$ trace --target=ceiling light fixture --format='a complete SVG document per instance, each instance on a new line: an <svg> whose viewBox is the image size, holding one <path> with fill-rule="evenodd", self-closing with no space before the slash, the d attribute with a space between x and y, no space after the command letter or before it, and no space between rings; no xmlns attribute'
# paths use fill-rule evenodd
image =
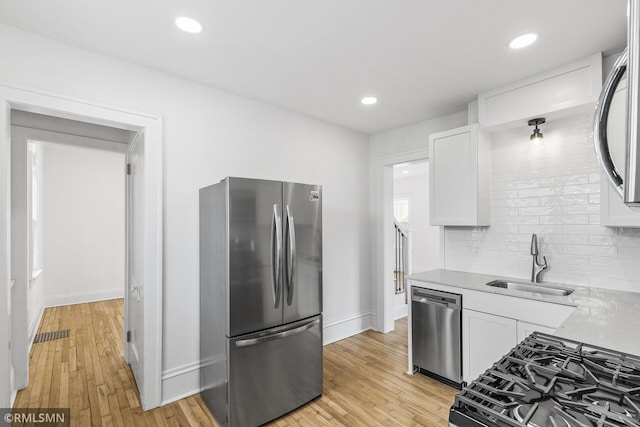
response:
<svg viewBox="0 0 640 427"><path fill-rule="evenodd" d="M527 33L514 38L508 43L509 47L513 49L520 49L528 46L532 44L536 41L538 37L538 33Z"/></svg>
<svg viewBox="0 0 640 427"><path fill-rule="evenodd" d="M379 100L375 97L369 96L368 97L364 97L361 99L361 103L364 105L373 105L377 103L378 101Z"/></svg>
<svg viewBox="0 0 640 427"><path fill-rule="evenodd" d="M543 141L543 134L538 127L538 125L544 124L546 122L545 118L534 118L536 119L529 120L528 123L529 126L535 126L535 130L534 128L532 135L530 137L530 141L535 145L540 145Z"/></svg>
<svg viewBox="0 0 640 427"><path fill-rule="evenodd" d="M202 32L204 28L203 24L199 21L195 19L188 17L183 16L176 18L175 23L178 28L185 32L193 34L197 34Z"/></svg>

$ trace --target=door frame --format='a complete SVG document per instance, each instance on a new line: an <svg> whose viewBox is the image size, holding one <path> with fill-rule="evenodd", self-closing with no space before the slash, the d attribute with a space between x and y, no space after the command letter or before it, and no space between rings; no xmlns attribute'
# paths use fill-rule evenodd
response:
<svg viewBox="0 0 640 427"><path fill-rule="evenodd" d="M158 116L94 102L0 82L0 192L0 249L0 293L5 297L0 299L0 370L0 407L12 407L14 395L10 385L11 353L11 310L22 309L26 311L26 307L11 307L12 282L11 277L11 129L10 112L14 109L125 129L136 132L145 131L145 164L143 182L143 258L142 263L145 281L145 297L143 301L145 358L144 371L144 396L139 396L144 411L161 405L162 348L163 232L163 192L162 119ZM24 291L14 288L14 292ZM25 324L25 333L29 333Z"/></svg>
<svg viewBox="0 0 640 427"><path fill-rule="evenodd" d="M419 161L429 161L429 153L427 148L409 152L383 156L377 159L374 173L375 187L373 194L377 196L373 201L375 218L374 222L374 262L375 268L373 272L375 287L375 305L377 316L377 330L384 333L392 332L394 330L395 314L393 283L393 245L394 239L392 226L393 222L393 166L396 164ZM444 244L443 227L440 228L440 244L441 250L440 267L444 266L444 253L442 249Z"/></svg>

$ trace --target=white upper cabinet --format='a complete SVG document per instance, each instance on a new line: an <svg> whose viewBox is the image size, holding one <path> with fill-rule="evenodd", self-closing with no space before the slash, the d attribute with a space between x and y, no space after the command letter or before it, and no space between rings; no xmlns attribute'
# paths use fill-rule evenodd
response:
<svg viewBox="0 0 640 427"><path fill-rule="evenodd" d="M478 124L474 124L431 135L429 139L430 173L429 187L430 193L430 225L457 226L484 226L490 224L489 197L490 163L490 145L488 137L480 130Z"/></svg>
<svg viewBox="0 0 640 427"><path fill-rule="evenodd" d="M602 57L599 53L566 65L496 89L478 95L478 115L481 128L491 128L514 123L525 124L526 120L536 117L546 117L547 120L570 115L580 111L590 111L597 101L602 85Z"/></svg>
<svg viewBox="0 0 640 427"><path fill-rule="evenodd" d="M625 154L626 150L626 107L627 109L626 99L627 93L626 78L619 85L612 101L608 118L607 132L610 151L613 162L621 176L624 177L626 170ZM623 203L622 199L611 187L605 176L601 174L601 225L607 226L624 227L640 227L640 213L631 209Z"/></svg>

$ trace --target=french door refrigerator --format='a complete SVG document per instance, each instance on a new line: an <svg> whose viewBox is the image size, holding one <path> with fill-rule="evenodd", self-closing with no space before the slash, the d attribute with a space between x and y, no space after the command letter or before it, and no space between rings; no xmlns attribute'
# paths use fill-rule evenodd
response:
<svg viewBox="0 0 640 427"><path fill-rule="evenodd" d="M322 394L322 203L321 186L274 181L228 177L217 184L200 189L200 314L201 396L220 426L257 426L283 415Z"/></svg>

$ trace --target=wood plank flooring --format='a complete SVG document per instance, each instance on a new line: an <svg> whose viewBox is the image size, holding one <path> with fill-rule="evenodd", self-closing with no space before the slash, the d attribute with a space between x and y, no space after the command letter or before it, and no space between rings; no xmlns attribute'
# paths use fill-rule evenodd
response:
<svg viewBox="0 0 640 427"><path fill-rule="evenodd" d="M123 358L123 299L52 308L45 311L38 333L70 329L70 337L57 340L34 344L30 353L30 385L18 393L14 408L70 407L72 426L217 426L201 399L196 395L150 411L142 411L133 374ZM407 346L407 319L396 322L396 331L387 335L369 331L324 347L324 389L321 397L269 424L276 427L320 426L447 426L448 411L453 402L456 390L424 376L406 374Z"/></svg>

